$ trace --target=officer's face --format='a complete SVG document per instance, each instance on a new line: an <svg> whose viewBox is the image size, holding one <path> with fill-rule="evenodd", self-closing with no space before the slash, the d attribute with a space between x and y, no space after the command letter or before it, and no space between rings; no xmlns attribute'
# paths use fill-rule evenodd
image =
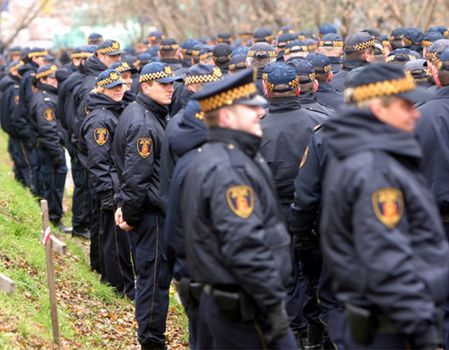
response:
<svg viewBox="0 0 449 350"><path fill-rule="evenodd" d="M263 107L240 105L235 105L231 107L224 108L222 113L220 113L220 126L227 128L234 129L246 132L255 136L262 137L262 131L260 123L261 119L265 113Z"/></svg>
<svg viewBox="0 0 449 350"><path fill-rule="evenodd" d="M109 67L114 63L119 61L121 56L120 54L116 55L106 55L101 54L97 56L100 58L99 59L102 63L108 67Z"/></svg>
<svg viewBox="0 0 449 350"><path fill-rule="evenodd" d="M111 88L105 88L103 93L115 101L119 102L120 101L122 100L124 95L125 91L124 85L118 85L118 86Z"/></svg>
<svg viewBox="0 0 449 350"><path fill-rule="evenodd" d="M132 84L132 76L131 72L123 72L122 75L122 79L126 84L126 90L130 91Z"/></svg>
<svg viewBox="0 0 449 350"><path fill-rule="evenodd" d="M142 84L142 90L145 94L156 102L161 105L168 105L171 103L173 92L174 92L173 83L161 83L154 80L151 84L145 83Z"/></svg>
<svg viewBox="0 0 449 350"><path fill-rule="evenodd" d="M45 57L43 56L37 56L39 57L34 57L32 58L33 62L37 64L40 67L46 64Z"/></svg>
<svg viewBox="0 0 449 350"><path fill-rule="evenodd" d="M413 132L420 115L419 111L415 108L412 102L400 98L396 98L392 101L385 104L382 100L378 99L373 100L370 105L370 109L376 117L386 124L405 132Z"/></svg>

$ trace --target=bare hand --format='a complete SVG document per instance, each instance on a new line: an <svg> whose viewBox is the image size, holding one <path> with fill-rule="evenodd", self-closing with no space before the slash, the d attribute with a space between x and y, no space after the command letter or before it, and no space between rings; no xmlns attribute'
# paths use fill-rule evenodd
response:
<svg viewBox="0 0 449 350"><path fill-rule="evenodd" d="M119 206L115 212L115 216L114 214L115 220L115 224L118 226L125 221L123 221L123 216L121 208Z"/></svg>
<svg viewBox="0 0 449 350"><path fill-rule="evenodd" d="M132 226L130 226L124 221L117 226L121 227L119 228L127 232L130 232L134 230L134 227Z"/></svg>

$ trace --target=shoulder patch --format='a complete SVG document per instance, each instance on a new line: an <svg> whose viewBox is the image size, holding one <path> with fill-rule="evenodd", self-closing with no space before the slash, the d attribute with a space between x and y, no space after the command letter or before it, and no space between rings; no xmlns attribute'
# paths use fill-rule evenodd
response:
<svg viewBox="0 0 449 350"><path fill-rule="evenodd" d="M371 194L371 200L373 209L376 216L381 223L387 227L391 229L395 228L401 219L403 214L404 208L404 203L402 191L396 188L388 188L382 188L375 191Z"/></svg>
<svg viewBox="0 0 449 350"><path fill-rule="evenodd" d="M152 153L153 147L153 143L152 139L148 137L149 138L139 138L137 141L137 150L139 154L142 158L145 158L149 157Z"/></svg>
<svg viewBox="0 0 449 350"><path fill-rule="evenodd" d="M46 108L44 111L44 116L47 121L53 121L55 118L54 110L51 108Z"/></svg>
<svg viewBox="0 0 449 350"><path fill-rule="evenodd" d="M254 208L254 192L252 188L248 186L244 185L238 185L229 187L226 192L226 199L229 207L232 212L237 216L241 218L246 219L250 217L253 212Z"/></svg>
<svg viewBox="0 0 449 350"><path fill-rule="evenodd" d="M96 128L94 131L94 138L97 144L101 146L107 143L107 142L109 138L109 132L107 128Z"/></svg>
<svg viewBox="0 0 449 350"><path fill-rule="evenodd" d="M306 162L306 161L308 157L309 149L309 148L308 146L305 150L305 151L303 155L300 163L299 168L302 168Z"/></svg>

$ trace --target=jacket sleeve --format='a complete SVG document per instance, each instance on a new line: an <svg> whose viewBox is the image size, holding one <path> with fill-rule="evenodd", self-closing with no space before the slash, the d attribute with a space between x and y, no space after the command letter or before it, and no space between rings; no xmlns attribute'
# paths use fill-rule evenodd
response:
<svg viewBox="0 0 449 350"><path fill-rule="evenodd" d="M150 179L153 173L153 168L154 156L153 152L154 144L154 139L150 128L142 123L139 125L131 125L126 132L126 145L123 170L121 187L122 199L122 210L124 219L129 225L134 226L140 221L144 208L150 185Z"/></svg>
<svg viewBox="0 0 449 350"><path fill-rule="evenodd" d="M229 267L243 289L251 295L263 311L282 302L286 296L283 287L282 278L274 257L266 239L266 228L264 224L261 200L252 182L243 169L233 167L214 172L211 189L210 210L212 223L217 232L221 246L221 250L225 263Z"/></svg>
<svg viewBox="0 0 449 350"><path fill-rule="evenodd" d="M18 107L14 110L13 119L13 125L18 134L21 138L26 139L30 141L31 134L31 130L29 116L29 110L31 98L33 93L31 85L32 83L32 76L26 74L22 79L20 83L19 102Z"/></svg>
<svg viewBox="0 0 449 350"><path fill-rule="evenodd" d="M305 239L310 236L318 218L321 201L322 164L325 162L321 159L323 155L322 148L322 144L316 144L316 134L313 134L302 158L298 174L295 180L295 194L293 203L291 205L288 218L289 229L293 236L301 239Z"/></svg>
<svg viewBox="0 0 449 350"><path fill-rule="evenodd" d="M429 332L435 331L436 311L434 304L423 280L418 277L412 258L413 251L411 246L412 238L406 221L407 212L404 204L406 193L402 192L400 186L387 171L383 170L367 176L363 179L358 191L355 191L351 217L353 232L355 253L359 260L361 269L362 287L369 302L376 306L391 318L392 322L404 333L415 339L424 340L429 337Z"/></svg>
<svg viewBox="0 0 449 350"><path fill-rule="evenodd" d="M39 137L39 141L47 150L54 158L60 158L64 157L64 150L61 141L58 129L56 113L56 106L49 101L44 100L37 103L35 112L35 116L38 128Z"/></svg>
<svg viewBox="0 0 449 350"><path fill-rule="evenodd" d="M97 193L114 190L113 180L112 179L111 174L114 170L111 163L111 148L112 142L111 127L105 119L98 115L90 115L88 121L84 126L81 131L87 151L87 167L91 175L91 181L94 191ZM103 113L99 110L92 113Z"/></svg>

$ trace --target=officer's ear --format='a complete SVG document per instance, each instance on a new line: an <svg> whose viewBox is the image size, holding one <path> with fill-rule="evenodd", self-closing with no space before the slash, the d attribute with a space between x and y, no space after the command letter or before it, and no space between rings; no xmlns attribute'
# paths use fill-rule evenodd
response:
<svg viewBox="0 0 449 350"><path fill-rule="evenodd" d="M298 86L295 91L295 96L299 96L300 94L300 87Z"/></svg>
<svg viewBox="0 0 449 350"><path fill-rule="evenodd" d="M268 98L272 97L270 95L270 93L267 88L266 83L263 79L262 81L263 89L265 96L267 96Z"/></svg>
<svg viewBox="0 0 449 350"><path fill-rule="evenodd" d="M331 82L333 79L334 75L332 71L328 72L327 78L327 82Z"/></svg>
<svg viewBox="0 0 449 350"><path fill-rule="evenodd" d="M313 90L314 94L318 89L319 85L319 82L315 79L314 78L313 85Z"/></svg>

